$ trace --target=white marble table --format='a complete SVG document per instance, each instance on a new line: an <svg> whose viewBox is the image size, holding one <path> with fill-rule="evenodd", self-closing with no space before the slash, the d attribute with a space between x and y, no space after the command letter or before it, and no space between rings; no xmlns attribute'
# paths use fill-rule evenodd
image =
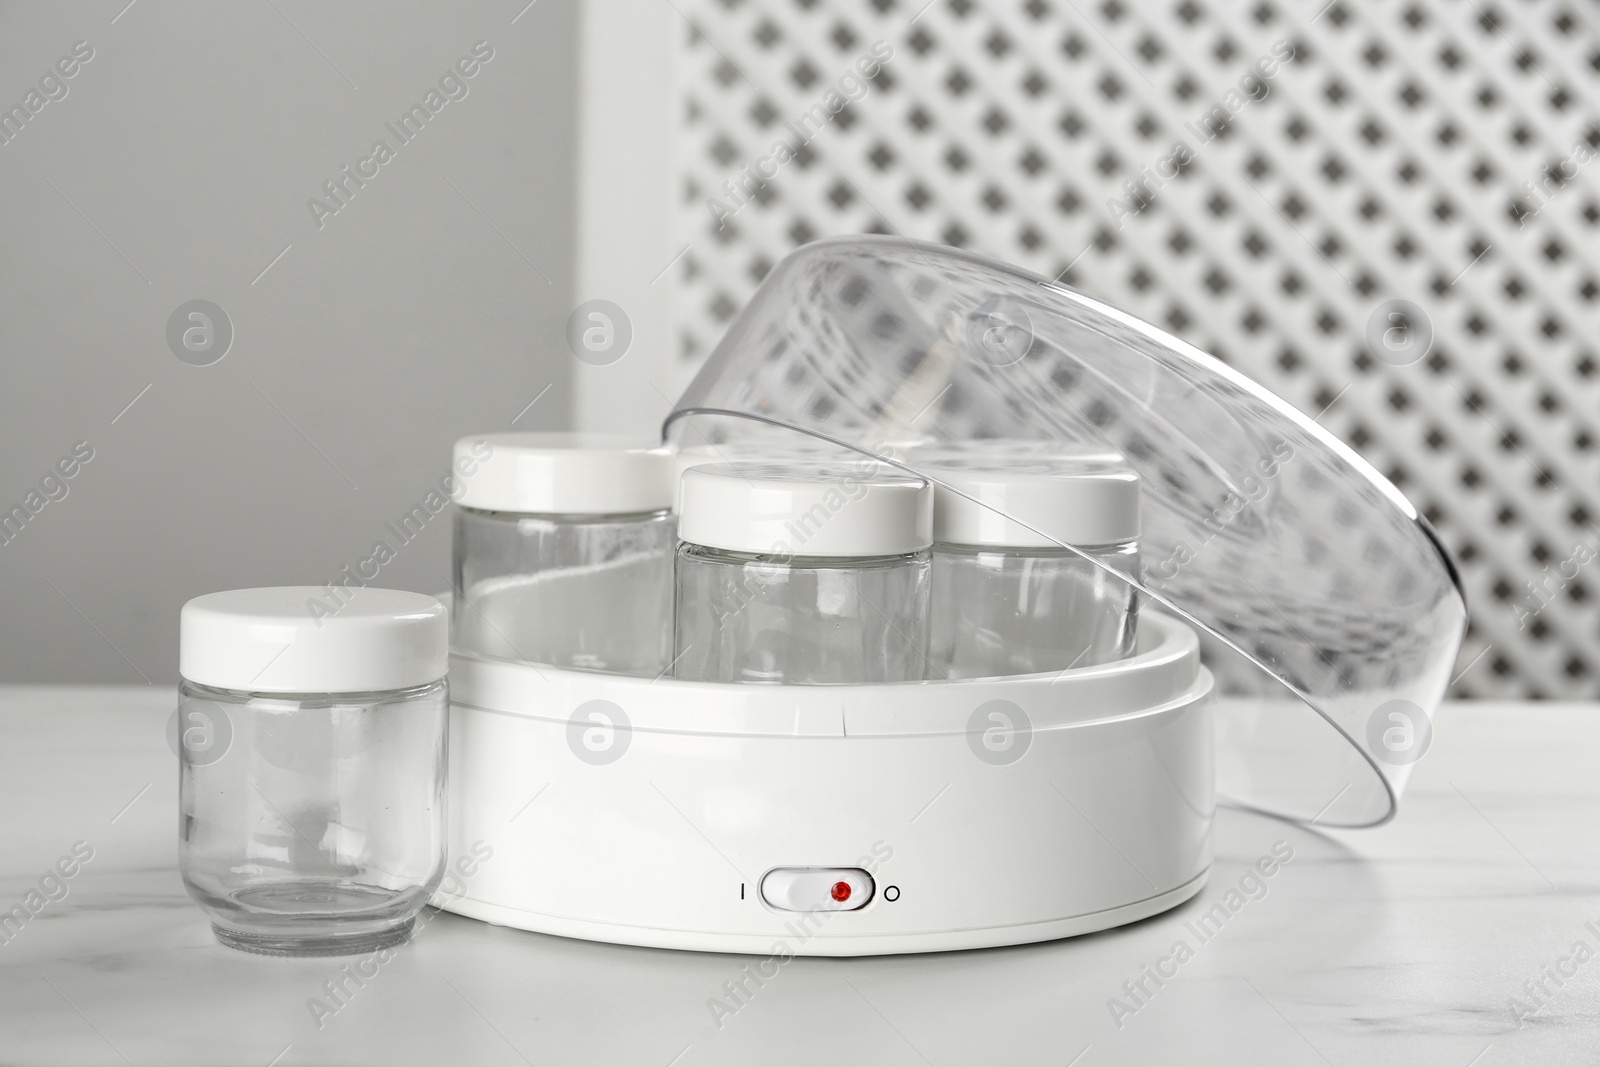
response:
<svg viewBox="0 0 1600 1067"><path fill-rule="evenodd" d="M319 1025L307 1003L339 976L341 961L263 959L221 948L183 892L175 866L176 771L162 735L174 695L158 688L0 688L0 910L9 910L79 841L94 851L57 899L0 947L0 1065L539 1064L991 1064L1399 1064L1450 1067L1600 1063L1600 705L1478 705L1447 707L1398 820L1376 832L1318 833L1226 810L1217 822L1217 862L1209 885L1195 901L1161 917L1115 931L1046 945L919 957L792 961L719 1027L707 1007L745 959L564 941L435 913L415 940ZM1188 926L1280 840L1295 856L1215 937L1202 944ZM1182 937L1194 954L1118 1026L1108 1006ZM1537 1011L1519 1022L1509 1004L1514 998ZM1570 955L1580 940L1596 955L1580 963Z"/></svg>

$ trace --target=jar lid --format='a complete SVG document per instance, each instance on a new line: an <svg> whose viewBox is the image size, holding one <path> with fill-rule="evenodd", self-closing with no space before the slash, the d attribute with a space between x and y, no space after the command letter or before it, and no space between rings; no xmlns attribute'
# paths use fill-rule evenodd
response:
<svg viewBox="0 0 1600 1067"><path fill-rule="evenodd" d="M766 462L758 463L723 463L692 467L683 473L678 537L685 542L726 550L784 557L865 557L912 553L929 547L932 540L932 493L928 482L878 463L843 464Z"/></svg>
<svg viewBox="0 0 1600 1067"><path fill-rule="evenodd" d="M681 511L683 472L692 467L729 463L742 468L765 463L838 464L861 458L860 453L829 443L817 441L796 440L791 432L786 441L760 440L735 443L688 445L673 452L674 505Z"/></svg>
<svg viewBox="0 0 1600 1067"><path fill-rule="evenodd" d="M681 483L682 472L692 467L725 463L743 467L762 463L847 464L861 454L829 443L796 441L791 432L790 441L783 443L759 442L741 442L718 445L706 444L686 446L674 451L673 460L676 479Z"/></svg>
<svg viewBox="0 0 1600 1067"><path fill-rule="evenodd" d="M448 665L448 627L446 610L437 599L423 594L371 587L286 586L216 592L191 599L180 611L179 673L187 681L218 688L268 693L350 693L393 690L431 683L446 676Z"/></svg>
<svg viewBox="0 0 1600 1067"><path fill-rule="evenodd" d="M991 453L980 440L958 449L914 449L910 454L912 464L935 481L934 537L937 542L1003 547L1037 547L1106 545L1134 540L1139 534L1139 476L1113 453L1102 451L1075 456L1068 450L1052 454L1041 450L1030 455L1004 449Z"/></svg>
<svg viewBox="0 0 1600 1067"><path fill-rule="evenodd" d="M524 513L591 515L644 513L671 509L674 495L672 451L656 442L625 436L579 433L528 433L484 434L465 437L455 442L453 471L462 488L455 502L475 509Z"/></svg>

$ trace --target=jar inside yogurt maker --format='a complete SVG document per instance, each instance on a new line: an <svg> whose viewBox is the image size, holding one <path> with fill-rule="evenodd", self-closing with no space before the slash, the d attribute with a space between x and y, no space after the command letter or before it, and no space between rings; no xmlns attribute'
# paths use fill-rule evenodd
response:
<svg viewBox="0 0 1600 1067"><path fill-rule="evenodd" d="M713 464L688 468L682 477L676 575L675 676L700 681L830 684L884 683L924 679L926 672L932 494L927 482L879 463L836 464L795 462Z"/></svg>
<svg viewBox="0 0 1600 1067"><path fill-rule="evenodd" d="M499 657L574 668L655 677L670 665L672 576L675 537L671 451L656 444L602 434L506 433L465 437L455 444L455 466L461 486L454 528L452 642L461 649Z"/></svg>
<svg viewBox="0 0 1600 1067"><path fill-rule="evenodd" d="M1029 674L1098 665L1134 654L1139 596L1131 582L1138 580L1139 478L1128 466L1093 454L989 452L980 440L958 448L916 452L919 468L936 480L930 658L934 669L943 677L966 678Z"/></svg>

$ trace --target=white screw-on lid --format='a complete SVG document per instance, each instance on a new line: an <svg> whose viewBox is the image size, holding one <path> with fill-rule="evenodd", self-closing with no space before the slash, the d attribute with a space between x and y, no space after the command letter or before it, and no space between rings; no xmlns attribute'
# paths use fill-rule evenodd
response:
<svg viewBox="0 0 1600 1067"><path fill-rule="evenodd" d="M1140 529L1140 492L1138 475L1113 453L1035 454L979 451L976 442L973 450L920 451L907 461L936 480L934 537L938 542L1003 547L1049 547L1061 544L1080 546L1120 543L1136 539Z"/></svg>
<svg viewBox="0 0 1600 1067"><path fill-rule="evenodd" d="M456 441L453 470L464 488L456 503L475 509L524 513L591 515L643 513L671 509L674 496L672 450L658 444L625 436L572 433L504 433L469 436Z"/></svg>
<svg viewBox="0 0 1600 1067"><path fill-rule="evenodd" d="M448 625L445 607L432 596L380 588L290 586L217 592L192 599L181 609L179 672L188 681L217 688L272 693L348 693L393 690L431 683L445 676L448 668Z"/></svg>
<svg viewBox="0 0 1600 1067"><path fill-rule="evenodd" d="M717 444L692 445L679 448L673 455L675 495L675 503L681 511L682 473L691 467L727 463L742 467L771 463L832 464L846 464L865 458L847 449L795 434L788 434L780 441L758 441L742 440Z"/></svg>
<svg viewBox="0 0 1600 1067"><path fill-rule="evenodd" d="M692 467L683 473L678 537L689 543L740 552L777 556L858 557L905 554L928 548L932 539L932 488L923 480L886 466L865 461L857 464L787 462L719 464Z"/></svg>
<svg viewBox="0 0 1600 1067"><path fill-rule="evenodd" d="M851 450L798 435L790 435L790 439L782 443L753 443L745 441L684 446L674 453L674 465L679 478L684 470L694 466L729 463L741 466L764 463L806 463L847 464L854 460L866 458Z"/></svg>

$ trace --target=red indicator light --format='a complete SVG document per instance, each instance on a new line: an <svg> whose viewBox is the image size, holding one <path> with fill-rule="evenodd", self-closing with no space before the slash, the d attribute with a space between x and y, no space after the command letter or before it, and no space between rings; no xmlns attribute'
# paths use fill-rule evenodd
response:
<svg viewBox="0 0 1600 1067"><path fill-rule="evenodd" d="M834 884L831 889L831 897L836 902L842 903L848 900L852 893L852 887L848 882L840 881Z"/></svg>

